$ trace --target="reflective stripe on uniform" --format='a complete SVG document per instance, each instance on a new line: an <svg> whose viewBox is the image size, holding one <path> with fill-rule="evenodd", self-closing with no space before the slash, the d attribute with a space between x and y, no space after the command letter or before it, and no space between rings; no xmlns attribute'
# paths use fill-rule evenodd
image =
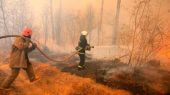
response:
<svg viewBox="0 0 170 95"><path fill-rule="evenodd" d="M83 67L79 65L78 68L83 68Z"/></svg>

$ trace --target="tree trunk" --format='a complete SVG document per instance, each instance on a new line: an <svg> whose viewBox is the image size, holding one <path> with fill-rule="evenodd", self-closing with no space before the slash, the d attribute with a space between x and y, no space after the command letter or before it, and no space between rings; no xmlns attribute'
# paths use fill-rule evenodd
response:
<svg viewBox="0 0 170 95"><path fill-rule="evenodd" d="M5 14L6 16L4 8L4 4L3 0L0 0L0 7L2 14L3 21L4 27L5 35L9 34L9 32L8 30ZM9 43L7 41L9 40L5 40L5 43ZM10 42L11 44L11 40L10 38Z"/></svg>
<svg viewBox="0 0 170 95"><path fill-rule="evenodd" d="M62 17L61 19L62 13L62 0L60 0L59 5L58 19L57 22L58 20L57 31L57 36L56 34L57 38L57 44L60 45L61 43L60 44L61 41L60 36L61 38L61 33L62 21Z"/></svg>
<svg viewBox="0 0 170 95"><path fill-rule="evenodd" d="M116 14L114 22L114 26L112 27L114 27L113 32L113 39L112 44L116 44L117 40L118 33L119 29L119 22L120 12L121 0L117 0L117 5Z"/></svg>
<svg viewBox="0 0 170 95"><path fill-rule="evenodd" d="M55 34L54 24L53 11L53 0L50 0L50 11L51 23L52 34L52 38L54 42L55 40L55 36L56 32Z"/></svg>
<svg viewBox="0 0 170 95"><path fill-rule="evenodd" d="M103 6L104 6L104 0L102 0L102 2L101 2L101 14L100 15L99 27L98 27L98 45L100 45L100 36L102 31L102 24L103 24ZM102 37L102 42L103 42L103 37ZM102 35L103 36L103 35Z"/></svg>

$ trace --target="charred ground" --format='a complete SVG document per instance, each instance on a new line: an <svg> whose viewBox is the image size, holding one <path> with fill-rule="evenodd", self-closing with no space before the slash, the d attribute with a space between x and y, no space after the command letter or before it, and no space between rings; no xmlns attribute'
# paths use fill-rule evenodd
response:
<svg viewBox="0 0 170 95"><path fill-rule="evenodd" d="M42 58L38 53L34 53L30 56L35 58L33 63L36 75L42 78L38 81L32 84L30 84L25 76L25 73L22 72L13 85L12 85L10 93L7 93L7 95L43 95L166 95L170 94L170 71L166 70L165 69L161 67L160 62L156 61L151 61L144 65L140 66L135 66L135 67L122 62L119 60L95 60L89 59L86 64L86 68L84 70L78 71L76 65L77 67L77 57L73 58L70 62L64 64L62 63L56 63L50 64L52 63L45 60L41 61L43 62L37 61L39 62L35 61L36 60L41 60ZM7 61L4 65L1 61L0 70L0 85L2 82L9 73L8 63ZM67 54L63 54L61 55L53 55L53 58L58 58Z"/></svg>

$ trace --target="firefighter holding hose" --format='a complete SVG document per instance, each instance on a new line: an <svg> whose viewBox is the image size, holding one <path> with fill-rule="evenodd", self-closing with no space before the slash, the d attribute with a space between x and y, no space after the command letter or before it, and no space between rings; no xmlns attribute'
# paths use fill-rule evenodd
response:
<svg viewBox="0 0 170 95"><path fill-rule="evenodd" d="M84 69L85 59L85 51L88 50L90 51L92 47L93 49L94 47L89 45L87 42L86 35L87 37L88 33L87 31L82 31L81 34L79 42L77 47L76 48L76 49L79 53L78 52L80 60L78 67L79 70Z"/></svg>
<svg viewBox="0 0 170 95"><path fill-rule="evenodd" d="M32 65L29 60L28 56L28 52L29 53L34 50L37 46L34 42L34 44L32 44L27 40L21 37L17 37L13 45L12 46L12 50L10 56L10 65L9 65L11 69L11 73L7 78L2 84L0 88L0 89L4 89L4 90L9 88L10 86L17 77L21 69L25 70L27 74L30 81L31 82L33 82L38 79L36 78L35 77ZM31 29L27 27L28 28L24 28L24 30L22 32L22 36L24 36L26 38L31 39L32 31L32 29Z"/></svg>

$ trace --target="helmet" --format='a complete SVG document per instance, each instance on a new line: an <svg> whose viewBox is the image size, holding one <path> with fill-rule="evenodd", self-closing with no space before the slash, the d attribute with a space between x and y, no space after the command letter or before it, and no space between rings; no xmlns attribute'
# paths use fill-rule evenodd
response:
<svg viewBox="0 0 170 95"><path fill-rule="evenodd" d="M81 35L86 35L84 36L88 35L88 32L87 31L83 31L82 30Z"/></svg>
<svg viewBox="0 0 170 95"><path fill-rule="evenodd" d="M25 28L24 28L22 32L22 36L31 36L32 34L32 29L27 27Z"/></svg>

